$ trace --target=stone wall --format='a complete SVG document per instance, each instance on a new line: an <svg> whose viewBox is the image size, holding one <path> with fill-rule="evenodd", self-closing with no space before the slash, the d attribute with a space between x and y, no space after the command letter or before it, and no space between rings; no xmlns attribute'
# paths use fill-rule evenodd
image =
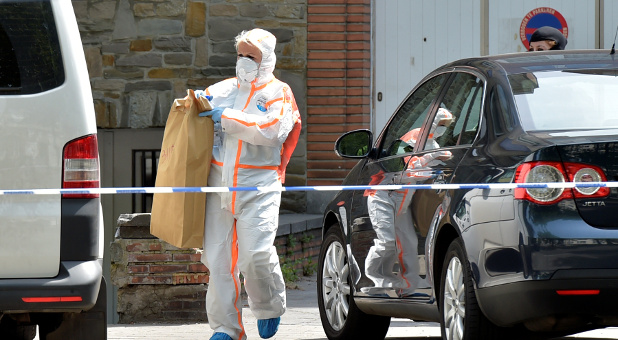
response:
<svg viewBox="0 0 618 340"><path fill-rule="evenodd" d="M195 249L179 249L149 234L150 214L126 214L119 217L114 241L111 245L111 283L118 288L117 299L118 323L163 322L202 322L207 321L205 301L208 279L208 270L200 261L201 254ZM289 271L285 276L290 277L291 265L298 276L303 274L303 269L316 269L318 258L321 241L321 217L315 216L300 219L298 215L282 216L275 242L283 270Z"/></svg>
<svg viewBox="0 0 618 340"><path fill-rule="evenodd" d="M289 82L300 102L304 104L306 56L306 0L270 1L227 0L172 0L168 1L152 0L72 0L82 37L94 95L98 126L102 128L143 128L164 126L167 113L174 98L185 96L187 88L201 89L220 80L233 76L236 58L233 39L240 31L257 27L265 28L277 36L277 76Z"/></svg>
<svg viewBox="0 0 618 340"><path fill-rule="evenodd" d="M167 0L72 0L84 47L92 88L98 128L110 129L127 128L139 129L164 126L174 98L186 96L186 88L202 89L216 82L235 75L236 56L233 39L240 31L257 27L271 31L278 39L276 52L278 60L275 75L291 87L299 106L304 124L301 138L287 170L286 185L306 185L306 85L307 37L306 22L307 0ZM305 212L304 193L297 192L284 195L283 210Z"/></svg>

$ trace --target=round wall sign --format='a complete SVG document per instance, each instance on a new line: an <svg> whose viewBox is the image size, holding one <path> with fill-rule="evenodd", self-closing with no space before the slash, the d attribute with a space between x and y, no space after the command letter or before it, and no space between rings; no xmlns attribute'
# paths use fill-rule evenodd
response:
<svg viewBox="0 0 618 340"><path fill-rule="evenodd" d="M529 12L524 18L520 26L520 38L527 51L529 48L529 41L530 37L534 32L537 29L544 26L551 26L561 31L564 36L568 38L568 27L565 19L557 10L547 7L539 7Z"/></svg>

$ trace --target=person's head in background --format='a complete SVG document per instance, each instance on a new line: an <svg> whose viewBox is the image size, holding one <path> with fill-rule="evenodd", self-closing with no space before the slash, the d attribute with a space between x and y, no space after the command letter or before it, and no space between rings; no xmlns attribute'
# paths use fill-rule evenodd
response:
<svg viewBox="0 0 618 340"><path fill-rule="evenodd" d="M529 51L561 50L564 50L567 43L567 39L558 29L548 26L543 27L539 28L531 35L529 47Z"/></svg>

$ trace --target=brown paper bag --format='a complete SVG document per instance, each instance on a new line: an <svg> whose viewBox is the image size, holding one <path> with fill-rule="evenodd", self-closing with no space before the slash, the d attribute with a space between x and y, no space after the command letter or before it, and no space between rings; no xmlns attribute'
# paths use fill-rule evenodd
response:
<svg viewBox="0 0 618 340"><path fill-rule="evenodd" d="M206 187L212 156L214 125L213 120L209 117L199 117L198 113L213 109L205 98L196 99L193 91L188 89L188 96L182 99L176 99L173 104L166 123L159 161L155 187ZM206 193L155 193L153 200L150 230L151 234L179 248L198 248L202 246L204 227Z"/></svg>

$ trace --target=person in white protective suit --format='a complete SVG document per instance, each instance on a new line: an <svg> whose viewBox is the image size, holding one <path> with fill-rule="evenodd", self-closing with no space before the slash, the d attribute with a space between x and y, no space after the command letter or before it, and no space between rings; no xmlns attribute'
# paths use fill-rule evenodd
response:
<svg viewBox="0 0 618 340"><path fill-rule="evenodd" d="M369 216L376 234L374 245L370 248L365 261L365 275L374 282L375 287L362 287L361 291L370 295L386 295L390 292L396 293L400 297L414 296L416 289L427 283L419 276L420 270L418 258L418 240L409 207L414 192L413 188L400 190L366 190ZM452 155L447 151L436 151L420 156L406 157L406 167L403 173L406 178L402 180L408 184L419 184L429 178L427 174L431 173L430 167L436 162L449 159ZM453 120L453 116L448 110L440 108L434 118L426 144L426 149L436 149L440 147L435 140L444 133ZM410 131L399 139L413 147L422 133L421 129L417 128ZM386 184L391 181L384 176L383 171L373 175L370 185ZM400 266L395 270L397 262Z"/></svg>
<svg viewBox="0 0 618 340"><path fill-rule="evenodd" d="M237 61L236 68L236 77L219 82L198 93L211 99L213 110L202 112L199 116L211 116L215 122L215 136L212 164L207 185L217 187L281 187L285 174L285 169L298 140L301 125L300 116L292 91L288 85L273 76L276 60L275 51L276 37L267 31L259 29L241 32L236 38ZM207 195L206 216L202 262L209 268L210 276L206 300L208 319L213 332L211 339L222 340L247 339L242 320L239 273L243 275L250 309L258 320L258 330L262 338L272 337L277 331L281 316L286 310L285 286L274 242L277 230L281 192L234 191L222 193L211 193Z"/></svg>

